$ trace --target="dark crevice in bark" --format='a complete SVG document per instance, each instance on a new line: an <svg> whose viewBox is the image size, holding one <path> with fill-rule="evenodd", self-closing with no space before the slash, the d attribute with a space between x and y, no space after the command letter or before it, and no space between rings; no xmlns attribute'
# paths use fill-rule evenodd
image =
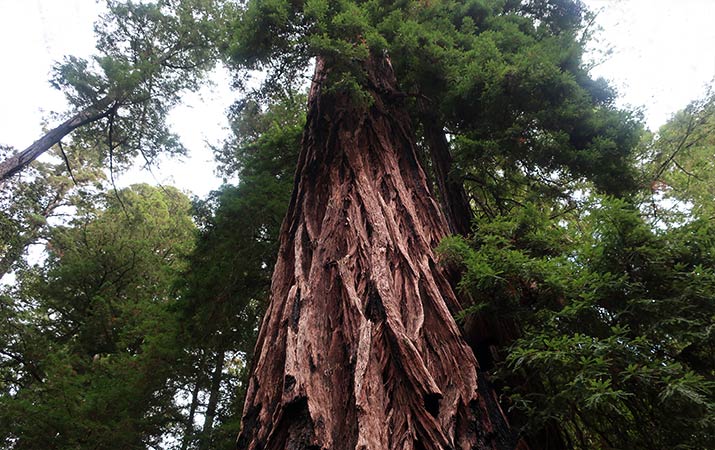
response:
<svg viewBox="0 0 715 450"><path fill-rule="evenodd" d="M244 410L242 421L242 430L255 430L259 425L259 419L262 406L261 404L251 405L250 409ZM248 448L251 435L242 432L237 439L236 447L239 449L243 449ZM263 450L263 444L259 442L255 442L254 448L258 450Z"/></svg>
<svg viewBox="0 0 715 450"><path fill-rule="evenodd" d="M433 394L428 394L424 396L424 406L428 413L437 419L439 416L439 403L442 397L441 394L435 393L431 393Z"/></svg>
<svg viewBox="0 0 715 450"><path fill-rule="evenodd" d="M308 409L307 397L300 397L284 406L281 417L272 431L274 431L267 441L266 450L302 450L319 449L321 448L313 443L314 435L313 430L315 425L313 422Z"/></svg>
<svg viewBox="0 0 715 450"><path fill-rule="evenodd" d="M300 317L301 302L300 293L300 289L297 288L293 303L291 314L291 327L295 333L297 329L299 323Z"/></svg>
<svg viewBox="0 0 715 450"><path fill-rule="evenodd" d="M289 392L294 388L296 383L296 379L294 376L290 375L286 375L285 377L284 384L284 390L285 392Z"/></svg>
<svg viewBox="0 0 715 450"><path fill-rule="evenodd" d="M368 286L367 300L365 310L365 317L372 322L382 322L386 318L384 306L374 282L369 282Z"/></svg>

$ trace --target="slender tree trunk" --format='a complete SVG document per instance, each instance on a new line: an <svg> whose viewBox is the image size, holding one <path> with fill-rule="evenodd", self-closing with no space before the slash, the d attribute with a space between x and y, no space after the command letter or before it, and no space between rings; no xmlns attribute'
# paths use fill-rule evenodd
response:
<svg viewBox="0 0 715 450"><path fill-rule="evenodd" d="M243 426L238 442L238 449L365 449L441 450L446 449L500 449L527 448L515 439L492 393L477 381L477 361L461 335L449 309L458 307L456 297L435 259L433 249L449 229L427 186L424 174L416 158L413 132L387 58L373 56L365 63L368 91L375 102L369 107L358 106L347 94L326 92L323 85L330 68L319 58L309 99L309 110L293 195L281 233L279 254L272 281L271 301L261 327L244 409Z"/></svg>
<svg viewBox="0 0 715 450"><path fill-rule="evenodd" d="M441 204L452 234L467 235L471 229L472 212L461 180L455 180L452 174L453 166L453 160L444 131L438 118L425 112L422 119L425 136L431 156Z"/></svg>
<svg viewBox="0 0 715 450"><path fill-rule="evenodd" d="M38 140L24 150L7 158L0 163L0 185L2 185L8 178L22 170L28 165L59 142L67 135L77 128L105 117L110 112L109 107L112 103L113 99L109 97L104 97L95 104L86 108L55 128L49 131Z"/></svg>
<svg viewBox="0 0 715 450"><path fill-rule="evenodd" d="M452 233L465 236L469 233L472 213L462 182L452 177L453 161L443 126L436 115L425 112L422 117L423 128L431 156L441 203ZM487 385L491 391L492 385L486 372L500 361L499 349L505 348L521 335L520 325L512 318L496 317L483 314L474 314L467 318L463 327L465 338L474 352L480 366L479 377L482 385ZM567 448L557 423L550 421L530 438L531 447L546 450L563 450ZM459 278L454 272L448 275L453 287L458 284ZM528 384L529 380L519 379L518 384ZM526 418L517 416L511 419L522 421ZM498 401L493 396L493 402Z"/></svg>
<svg viewBox="0 0 715 450"><path fill-rule="evenodd" d="M202 432L202 438L204 441L201 446L203 448L208 448L211 441L211 436L220 394L220 389L222 378L224 364L225 350L218 351L214 362L214 368L211 379L211 384L209 394L209 399L205 416L205 420Z"/></svg>
<svg viewBox="0 0 715 450"><path fill-rule="evenodd" d="M194 423L195 415L199 402L198 395L200 391L200 385L199 380L202 374L197 373L196 381L194 387L192 391L192 399L190 407L184 434L182 442L181 450L186 450L188 447L193 437L194 431ZM200 367L202 363L198 366Z"/></svg>

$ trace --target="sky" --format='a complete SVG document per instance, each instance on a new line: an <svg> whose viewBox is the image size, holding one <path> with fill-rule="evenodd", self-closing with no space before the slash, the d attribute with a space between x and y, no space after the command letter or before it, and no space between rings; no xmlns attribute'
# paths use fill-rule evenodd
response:
<svg viewBox="0 0 715 450"><path fill-rule="evenodd" d="M619 92L618 104L643 108L647 126L655 130L675 112L703 95L715 75L715 0L585 0L586 4L598 13L596 23L603 29L595 45L598 50L613 49L611 56L592 69L592 76L607 78ZM0 58L4 67L0 72L0 143L23 149L41 136L44 122L50 118L49 112L64 112L66 108L63 95L49 86L48 80L53 63L70 54L85 57L93 52L93 24L102 8L93 0L0 0ZM214 75L214 86L185 96L182 104L171 113L170 122L189 151L189 156L183 160L162 160L152 173L137 169L119 177L118 184L122 186L137 182L171 184L201 197L220 186L221 180L214 175L213 155L208 144L218 144L228 133L225 111L239 94L229 89L229 75L223 71ZM58 122L50 120L49 125L54 127Z"/></svg>
<svg viewBox="0 0 715 450"><path fill-rule="evenodd" d="M715 74L715 0L586 0L586 4L593 10L598 12L597 22L602 28L600 44L613 49L613 53L607 61L591 70L592 75L610 80L621 96L618 104L644 107L646 123L653 130L664 124L673 113L683 108L691 101L701 97L706 93L706 85L711 84Z"/></svg>

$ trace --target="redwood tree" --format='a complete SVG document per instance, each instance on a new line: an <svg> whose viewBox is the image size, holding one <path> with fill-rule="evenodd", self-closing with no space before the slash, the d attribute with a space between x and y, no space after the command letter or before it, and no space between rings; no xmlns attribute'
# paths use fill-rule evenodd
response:
<svg viewBox="0 0 715 450"><path fill-rule="evenodd" d="M365 446L379 448L423 446L516 446L486 383L478 383L477 366L450 317L460 306L445 276L436 265L431 248L449 232L467 233L473 202L479 213L507 212L525 191L561 200L568 197L562 182L590 177L599 189L619 193L635 184L627 158L636 134L626 115L612 110L610 90L590 78L581 63L582 46L575 43L585 17L578 1L336 1L251 0L241 8L230 50L233 58L244 68L269 70L268 86L293 81L312 56L318 59L294 195L281 235L281 248L272 287L272 299L261 330L252 380L249 388L240 445L250 448L310 445L329 448ZM420 166L409 116L423 133L421 142L430 150L436 183L429 185ZM478 330L477 346L494 340L492 328ZM446 216L432 200L430 187L440 193ZM462 190L466 176L479 189ZM542 174L558 174L553 187ZM486 324L501 329L500 321L490 317ZM497 344L507 344L517 333L513 331ZM464 426L478 412L477 426ZM394 71L387 62L387 54L394 56ZM465 415L464 402L476 407Z"/></svg>
<svg viewBox="0 0 715 450"><path fill-rule="evenodd" d="M433 249L448 232L446 221L429 192L423 170L418 163L412 128L388 58L371 53L362 63L364 86L359 92L335 88L330 83L333 68L326 58L318 58L309 99L309 109L293 195L281 233L279 254L272 281L271 302L261 327L238 448L422 449L513 448L518 445L492 392L477 377L477 362L451 315L458 306L456 298L436 260Z"/></svg>

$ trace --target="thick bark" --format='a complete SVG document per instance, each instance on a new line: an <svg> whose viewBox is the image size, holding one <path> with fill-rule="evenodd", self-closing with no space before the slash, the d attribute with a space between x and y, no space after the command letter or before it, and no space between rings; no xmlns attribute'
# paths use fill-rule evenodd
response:
<svg viewBox="0 0 715 450"><path fill-rule="evenodd" d="M446 221L428 191L425 176L416 159L414 137L388 59L374 56L365 63L370 94L375 103L368 108L357 106L348 95L325 92L323 84L330 69L319 59L310 95L308 117L293 195L281 233L280 248L272 282L271 302L262 324L244 409L243 428L237 444L240 449L405 449L510 449L524 445L516 441L492 392L478 380L476 359L462 337L449 309L458 307L454 293L436 261L433 249L448 232Z"/></svg>
<svg viewBox="0 0 715 450"><path fill-rule="evenodd" d="M456 180L452 174L453 166L453 160L445 134L438 118L432 115L425 113L422 120L425 137L431 156L441 204L452 234L466 235L470 232L472 212L461 180Z"/></svg>
<svg viewBox="0 0 715 450"><path fill-rule="evenodd" d="M67 135L76 129L82 126L100 119L107 116L110 112L109 108L113 101L110 97L105 97L97 102L97 103L86 108L55 128L49 131L38 140L24 150L7 158L0 163L0 186L13 175L24 169L28 165L59 142Z"/></svg>

